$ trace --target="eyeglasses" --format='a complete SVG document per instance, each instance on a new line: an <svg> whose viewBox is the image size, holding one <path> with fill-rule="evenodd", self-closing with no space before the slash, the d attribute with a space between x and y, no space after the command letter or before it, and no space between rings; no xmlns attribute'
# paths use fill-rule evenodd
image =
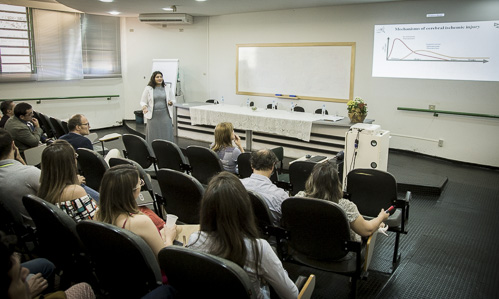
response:
<svg viewBox="0 0 499 299"><path fill-rule="evenodd" d="M138 187L133 188L132 190L134 191L144 186L145 184L144 180L142 179L140 179L140 186Z"/></svg>
<svg viewBox="0 0 499 299"><path fill-rule="evenodd" d="M89 122L88 123L84 123L80 125L82 126L89 126Z"/></svg>
<svg viewBox="0 0 499 299"><path fill-rule="evenodd" d="M30 112L28 114L28 112L24 115L26 116L30 116L34 115L34 112L32 111Z"/></svg>

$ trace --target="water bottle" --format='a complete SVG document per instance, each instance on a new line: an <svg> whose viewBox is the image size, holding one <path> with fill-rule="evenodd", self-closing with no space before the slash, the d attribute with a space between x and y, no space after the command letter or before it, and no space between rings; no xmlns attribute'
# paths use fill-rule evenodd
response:
<svg viewBox="0 0 499 299"><path fill-rule="evenodd" d="M294 112L294 104L295 103L291 102L291 107L290 105L291 109L291 112Z"/></svg>
<svg viewBox="0 0 499 299"><path fill-rule="evenodd" d="M326 108L325 110L325 104L323 104L322 107L322 111L321 112L322 116L325 116L325 112Z"/></svg>
<svg viewBox="0 0 499 299"><path fill-rule="evenodd" d="M222 107L224 104L224 98L222 95L221 101Z"/></svg>
<svg viewBox="0 0 499 299"><path fill-rule="evenodd" d="M272 109L276 109L276 103L274 99L272 102Z"/></svg>
<svg viewBox="0 0 499 299"><path fill-rule="evenodd" d="M247 109L248 108L250 107L250 102L249 97L246 102Z"/></svg>

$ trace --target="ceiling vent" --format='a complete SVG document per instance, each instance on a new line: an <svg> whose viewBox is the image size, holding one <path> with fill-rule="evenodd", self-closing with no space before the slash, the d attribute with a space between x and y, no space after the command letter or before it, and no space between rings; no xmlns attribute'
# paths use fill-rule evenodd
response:
<svg viewBox="0 0 499 299"><path fill-rule="evenodd" d="M191 15L180 13L146 13L144 14L139 14L139 18L140 22L152 24L193 24L193 18Z"/></svg>

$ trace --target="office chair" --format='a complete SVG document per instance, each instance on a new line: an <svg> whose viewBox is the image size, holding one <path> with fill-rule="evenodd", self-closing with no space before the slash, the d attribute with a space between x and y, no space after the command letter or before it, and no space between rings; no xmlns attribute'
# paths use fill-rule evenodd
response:
<svg viewBox="0 0 499 299"><path fill-rule="evenodd" d="M251 153L247 152L240 154L237 159L238 171L239 171L239 175L240 179L250 177L253 172L250 162Z"/></svg>
<svg viewBox="0 0 499 299"><path fill-rule="evenodd" d="M258 298L246 271L236 264L228 260L206 253L192 249L176 246L169 246L162 249L158 255L160 265L168 278L169 284L178 291L179 296L183 298L199 298L206 297L208 293L217 298Z"/></svg>
<svg viewBox="0 0 499 299"><path fill-rule="evenodd" d="M301 191L305 190L305 184L309 177L316 163L309 161L296 161L291 163L289 167L289 175L290 181L292 188L290 192L292 196Z"/></svg>
<svg viewBox="0 0 499 299"><path fill-rule="evenodd" d="M53 117L49 117L49 120L51 124L53 129L55 130L54 133L56 134L54 134L57 139L66 134L66 133L62 124L62 121L59 119Z"/></svg>
<svg viewBox="0 0 499 299"><path fill-rule="evenodd" d="M125 147L124 154L125 158L127 158L136 161L152 178L156 178L156 173L157 169L156 164L156 159L153 151L147 142L141 137L136 135L130 134L123 134L122 137L123 143ZM152 164L155 170L149 170Z"/></svg>
<svg viewBox="0 0 499 299"><path fill-rule="evenodd" d="M100 288L107 292L107 297L114 298L140 298L149 292L162 284L162 275L155 255L148 244L140 237L128 230L109 224L96 221L81 221L76 226L76 230L87 250L91 261L95 267L98 283Z"/></svg>
<svg viewBox="0 0 499 299"><path fill-rule="evenodd" d="M201 200L204 193L204 189L200 182L196 178L181 172L169 169L159 169L157 178L167 213L177 215L179 222L190 224L200 224L199 215Z"/></svg>
<svg viewBox="0 0 499 299"><path fill-rule="evenodd" d="M218 100L214 99L210 99L205 101L207 102L205 103L219 104Z"/></svg>
<svg viewBox="0 0 499 299"><path fill-rule="evenodd" d="M409 205L411 197L411 192L407 191L404 198L398 198L396 179L388 172L372 169L354 169L347 174L347 184L345 197L357 205L359 212L367 220L377 217L382 208L386 210L392 205L396 208L385 222L388 227L388 231L396 232L393 259L394 271L400 260L400 255L398 252L400 240L400 234L407 234L407 226L409 215Z"/></svg>
<svg viewBox="0 0 499 299"><path fill-rule="evenodd" d="M322 114L322 108L318 108L320 109L316 109L314 113L315 114ZM328 115L328 111L326 109L325 111L325 115Z"/></svg>
<svg viewBox="0 0 499 299"><path fill-rule="evenodd" d="M281 223L286 235L287 254L285 261L351 277L351 297L355 298L358 279L364 276L362 266L364 262L362 249L364 245L350 239L350 226L346 215L342 208L335 203L323 200L308 198L293 197L285 200L282 204L282 214Z"/></svg>
<svg viewBox="0 0 499 299"><path fill-rule="evenodd" d="M48 259L55 264L57 269L62 270L61 283L62 288L68 287L74 282L86 281L90 283L94 283L92 270L83 245L76 231L76 222L69 216L56 206L34 195L25 195L23 198L23 203L26 209L32 218L36 226L36 234L38 239L40 251L40 256Z"/></svg>
<svg viewBox="0 0 499 299"><path fill-rule="evenodd" d="M84 176L86 181L86 185L93 189L97 191L99 190L103 175L109 169L108 165L100 154L95 151L84 148L80 148L75 151L78 155L77 161L80 170L80 174Z"/></svg>
<svg viewBox="0 0 499 299"><path fill-rule="evenodd" d="M272 109L272 104L268 104L267 107L267 109ZM278 103L275 103L274 109L277 110L278 109L277 106L278 108Z"/></svg>
<svg viewBox="0 0 499 299"><path fill-rule="evenodd" d="M202 185L207 185L211 177L224 170L220 159L216 153L212 150L206 147L192 145L187 147L185 153L188 159L192 169L192 174Z"/></svg>
<svg viewBox="0 0 499 299"><path fill-rule="evenodd" d="M40 112L38 112L38 116L37 118L40 122L40 124L43 130L46 134L48 138L54 138L55 136L55 130L52 125L48 116Z"/></svg>
<svg viewBox="0 0 499 299"><path fill-rule="evenodd" d="M305 112L305 109L303 107L299 106L295 106L293 109L294 112Z"/></svg>
<svg viewBox="0 0 499 299"><path fill-rule="evenodd" d="M157 139L152 142L152 146L157 162L157 166L159 169L166 168L188 173L190 172L191 168L181 150L176 144L170 141Z"/></svg>

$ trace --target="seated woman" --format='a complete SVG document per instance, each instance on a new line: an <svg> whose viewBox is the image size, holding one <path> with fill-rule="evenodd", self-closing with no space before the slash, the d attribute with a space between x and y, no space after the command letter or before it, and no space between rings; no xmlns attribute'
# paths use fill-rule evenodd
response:
<svg viewBox="0 0 499 299"><path fill-rule="evenodd" d="M99 208L95 219L99 221L111 224L128 230L143 238L150 247L156 256L161 249L172 244L176 236L176 225L170 228L164 227L161 230L156 227L151 218L141 212L137 206L136 199L139 195L142 182L139 177L139 173L133 165L118 165L111 168L105 173L101 182Z"/></svg>
<svg viewBox="0 0 499 299"><path fill-rule="evenodd" d="M77 156L72 146L66 140L57 140L45 148L42 154L41 166L40 185L37 196L57 206L70 216L77 222L86 219L93 219L97 207L97 203L85 190L80 184L77 174Z"/></svg>
<svg viewBox="0 0 499 299"><path fill-rule="evenodd" d="M351 240L357 241L361 242L361 237L367 237L373 234L380 226L384 228L384 221L388 218L389 214L382 209L377 217L371 220L367 221L361 216L356 205L352 202L346 199L342 198L343 193L336 166L332 163L328 161L321 163L317 163L314 167L305 185L305 190L299 192L294 196L299 197L309 197L331 201L339 205L345 212L350 225L350 230Z"/></svg>
<svg viewBox="0 0 499 299"><path fill-rule="evenodd" d="M298 292L296 285L291 281L281 262L266 240L259 239L251 203L247 191L236 176L227 172L222 172L211 179L202 199L200 213L200 232L191 234L189 241L189 247L200 250L230 260L243 268L248 274L258 298L270 298L268 284L272 286L280 298L297 298Z"/></svg>
<svg viewBox="0 0 499 299"><path fill-rule="evenodd" d="M240 137L234 133L234 129L232 123L228 122L222 122L217 125L215 129L215 142L209 147L217 153L221 161L225 171L237 174L238 173L237 166L237 159L240 154L245 152L240 142L241 142ZM237 145L234 148L232 141Z"/></svg>

